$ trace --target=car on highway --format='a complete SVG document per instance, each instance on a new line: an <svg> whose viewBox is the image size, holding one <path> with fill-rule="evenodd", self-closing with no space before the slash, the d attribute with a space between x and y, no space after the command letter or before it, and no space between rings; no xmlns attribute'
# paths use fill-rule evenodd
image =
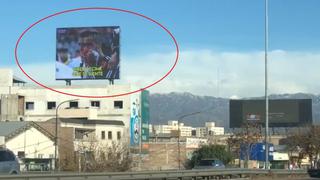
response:
<svg viewBox="0 0 320 180"><path fill-rule="evenodd" d="M199 161L200 162L196 164L193 169L221 169L225 168L225 166L221 160L215 159L203 159Z"/></svg>
<svg viewBox="0 0 320 180"><path fill-rule="evenodd" d="M13 152L8 149L4 148L0 148L0 174L19 174L20 172L20 167L18 159L16 157Z"/></svg>

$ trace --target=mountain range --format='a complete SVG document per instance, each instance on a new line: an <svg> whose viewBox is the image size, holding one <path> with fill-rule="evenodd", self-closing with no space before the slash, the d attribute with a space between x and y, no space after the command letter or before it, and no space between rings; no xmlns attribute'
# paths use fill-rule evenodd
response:
<svg viewBox="0 0 320 180"><path fill-rule="evenodd" d="M185 92L186 93L181 93L171 92L173 93L163 94L155 93L150 95L149 101L150 105L150 123L155 125L158 124L167 124L167 120L176 120L183 115L200 111L200 113L197 113L191 116L186 117L181 120L186 125L196 127L200 127L204 126L205 122L212 121L216 123L216 126L222 126L228 128L229 126L229 98L224 98L208 96L200 96ZM270 99L312 99L312 104L313 120L316 124L320 122L320 95L307 94L303 93L298 93L294 94L277 94L269 95ZM256 99L265 98L263 97L251 97Z"/></svg>

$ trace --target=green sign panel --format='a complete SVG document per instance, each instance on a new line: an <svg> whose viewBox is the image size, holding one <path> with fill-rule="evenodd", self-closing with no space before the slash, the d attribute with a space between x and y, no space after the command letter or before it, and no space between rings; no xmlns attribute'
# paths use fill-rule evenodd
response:
<svg viewBox="0 0 320 180"><path fill-rule="evenodd" d="M142 142L148 142L149 140L149 122L150 118L149 107L149 91L144 90L141 94L141 128L141 138Z"/></svg>

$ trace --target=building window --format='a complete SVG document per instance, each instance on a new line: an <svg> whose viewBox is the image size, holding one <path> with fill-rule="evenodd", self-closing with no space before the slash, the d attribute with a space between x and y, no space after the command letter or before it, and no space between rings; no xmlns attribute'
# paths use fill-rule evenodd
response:
<svg viewBox="0 0 320 180"><path fill-rule="evenodd" d="M75 128L74 131L75 139L84 139L90 137L90 133L91 131L87 129Z"/></svg>
<svg viewBox="0 0 320 180"><path fill-rule="evenodd" d="M72 101L69 103L69 107L72 108L78 108L78 102L76 101Z"/></svg>
<svg viewBox="0 0 320 180"><path fill-rule="evenodd" d="M100 108L100 101L91 101L91 107L95 107Z"/></svg>
<svg viewBox="0 0 320 180"><path fill-rule="evenodd" d="M117 109L122 109L123 107L123 101L114 101L114 108Z"/></svg>
<svg viewBox="0 0 320 180"><path fill-rule="evenodd" d="M43 158L43 154L38 154L38 158L41 159Z"/></svg>
<svg viewBox="0 0 320 180"><path fill-rule="evenodd" d="M26 102L26 110L33 110L34 108L34 102Z"/></svg>
<svg viewBox="0 0 320 180"><path fill-rule="evenodd" d="M4 161L14 161L15 160L15 156L12 152L8 151L0 151L0 163L2 163Z"/></svg>
<svg viewBox="0 0 320 180"><path fill-rule="evenodd" d="M196 136L196 130L192 130L191 133L192 136Z"/></svg>
<svg viewBox="0 0 320 180"><path fill-rule="evenodd" d="M50 101L52 102L48 101L50 102L47 102L47 109L50 110L57 108L56 107L56 102Z"/></svg>
<svg viewBox="0 0 320 180"><path fill-rule="evenodd" d="M117 133L117 139L120 140L121 138L121 132L119 130Z"/></svg>
<svg viewBox="0 0 320 180"><path fill-rule="evenodd" d="M25 152L23 151L18 151L18 153L17 153L19 158L25 158Z"/></svg>
<svg viewBox="0 0 320 180"><path fill-rule="evenodd" d="M111 140L112 140L112 131L108 131L108 139Z"/></svg>
<svg viewBox="0 0 320 180"><path fill-rule="evenodd" d="M105 139L105 131L101 131L101 139Z"/></svg>

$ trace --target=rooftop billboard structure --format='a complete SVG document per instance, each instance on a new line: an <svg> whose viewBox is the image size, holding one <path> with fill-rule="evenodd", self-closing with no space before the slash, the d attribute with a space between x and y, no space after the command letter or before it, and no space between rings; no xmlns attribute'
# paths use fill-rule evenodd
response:
<svg viewBox="0 0 320 180"><path fill-rule="evenodd" d="M312 99L274 99L269 101L269 127L295 127L305 125L312 124ZM230 100L230 128L236 128L240 127L246 123L252 122L253 123L259 123L265 126L265 100L261 99L262 100Z"/></svg>

